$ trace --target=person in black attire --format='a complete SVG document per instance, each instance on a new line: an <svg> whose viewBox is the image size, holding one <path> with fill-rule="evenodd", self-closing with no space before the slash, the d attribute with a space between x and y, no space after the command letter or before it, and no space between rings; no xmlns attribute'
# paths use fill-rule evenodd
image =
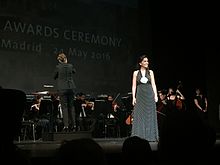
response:
<svg viewBox="0 0 220 165"><path fill-rule="evenodd" d="M96 120L94 114L94 102L89 99L86 99L86 95L85 94L80 92L76 95L75 104L74 103L76 114L76 126L77 130L84 131L93 131L95 126Z"/></svg>
<svg viewBox="0 0 220 165"><path fill-rule="evenodd" d="M58 91L60 99L61 106L62 110L64 127L63 130L65 131L69 131L75 128L75 117L74 98L76 86L74 80L74 74L76 71L72 64L68 63L68 61L66 55L63 53L62 53L58 55L57 59L59 62L59 63L56 67L54 78L55 79L57 80Z"/></svg>
<svg viewBox="0 0 220 165"><path fill-rule="evenodd" d="M205 121L206 120L208 115L207 114L208 103L207 98L203 93L201 89L200 88L196 88L195 91L196 95L195 93L194 99L194 103L196 111L203 121Z"/></svg>
<svg viewBox="0 0 220 165"><path fill-rule="evenodd" d="M108 136L117 137L120 133L120 124L121 124L119 120L120 116L119 115L119 106L116 102L112 95L108 95L107 100L107 105L106 109L107 113L106 120L107 127L111 127L111 125L114 131L109 131L107 132Z"/></svg>
<svg viewBox="0 0 220 165"><path fill-rule="evenodd" d="M186 110L186 107L184 103L185 99L184 95L182 94L178 88L175 91L174 87L170 87L168 90L167 97L167 101L168 105L167 105L170 111L185 110Z"/></svg>
<svg viewBox="0 0 220 165"><path fill-rule="evenodd" d="M164 88L163 90L158 91L158 96L159 96L157 104L156 102L157 108L157 113L158 123L159 135L161 132L161 130L164 125L163 123L165 122L167 115L168 108L167 107L168 101L167 96L167 92Z"/></svg>
<svg viewBox="0 0 220 165"><path fill-rule="evenodd" d="M31 165L31 157L25 151L18 147L16 141L18 140L17 138L21 135L22 121L24 112L27 104L26 99L26 95L23 91L16 89L14 89L0 88L0 103L2 106L1 111L1 115L2 117L0 121L0 126L2 134L1 134L0 138L0 142L1 158L0 160L1 164L15 164L14 161L18 164L27 165ZM13 99L13 102L10 102L11 99Z"/></svg>
<svg viewBox="0 0 220 165"><path fill-rule="evenodd" d="M50 127L50 112L49 108L51 108L43 98L43 96L39 95L35 95L37 96L33 99L33 103L30 108L29 116L29 120L33 121L36 125L36 139L38 139L42 138L43 133L45 133L49 131Z"/></svg>
<svg viewBox="0 0 220 165"><path fill-rule="evenodd" d="M106 157L104 149L93 139L91 138L76 138L78 139L66 140L64 141L58 149L54 156L54 159L52 159L52 163L53 165L68 164L71 162L80 162L79 164L85 165L88 164L104 165L108 165L108 160Z"/></svg>
<svg viewBox="0 0 220 165"><path fill-rule="evenodd" d="M125 139L122 145L122 156L123 164L129 165L138 164L140 165L145 164L150 165L154 165L154 158L153 151L151 148L151 146L148 140L141 138L138 136L130 136Z"/></svg>
<svg viewBox="0 0 220 165"><path fill-rule="evenodd" d="M85 99L85 94L84 94L80 92L81 93L77 93L76 95L76 99L74 101L75 113L76 125L76 129L79 130L84 130L85 124L84 119L86 116L85 111L83 111L86 104Z"/></svg>

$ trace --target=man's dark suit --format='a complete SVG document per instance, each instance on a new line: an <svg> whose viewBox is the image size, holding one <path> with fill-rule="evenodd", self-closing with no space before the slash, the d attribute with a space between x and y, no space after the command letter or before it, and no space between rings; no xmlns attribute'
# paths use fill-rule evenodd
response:
<svg viewBox="0 0 220 165"><path fill-rule="evenodd" d="M73 76L76 71L75 70L72 64L64 63L59 63L56 67L55 76L54 74L54 79L57 79L57 88L59 93L61 106L63 114L64 129L68 127L70 129L74 127L75 127L75 117L74 100L74 95L76 87Z"/></svg>

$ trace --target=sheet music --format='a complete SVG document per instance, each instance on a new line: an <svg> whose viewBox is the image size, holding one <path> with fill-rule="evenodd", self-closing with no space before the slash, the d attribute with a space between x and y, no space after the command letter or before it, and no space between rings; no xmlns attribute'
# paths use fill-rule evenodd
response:
<svg viewBox="0 0 220 165"><path fill-rule="evenodd" d="M86 117L86 115L85 110L83 105L82 107L82 112L80 112L80 117Z"/></svg>

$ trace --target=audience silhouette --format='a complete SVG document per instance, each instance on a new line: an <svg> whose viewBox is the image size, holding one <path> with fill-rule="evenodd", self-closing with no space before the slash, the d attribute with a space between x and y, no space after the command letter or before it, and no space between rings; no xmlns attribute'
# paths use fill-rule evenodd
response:
<svg viewBox="0 0 220 165"><path fill-rule="evenodd" d="M147 164L152 164L154 159L153 158L153 152L150 145L149 141L145 139L141 138L137 136L132 136L127 138L126 138L124 142L123 141L122 150L122 159L124 164Z"/></svg>
<svg viewBox="0 0 220 165"><path fill-rule="evenodd" d="M162 164L165 162L174 163L178 162L179 163L190 163L187 161L198 163L205 162L205 158L208 158L208 155L215 143L216 139L216 135L214 130L211 126L206 124L199 118L195 112L191 111L176 111L171 113L173 114L168 115L162 131L160 135L159 150L158 149L159 155L159 159Z"/></svg>
<svg viewBox="0 0 220 165"><path fill-rule="evenodd" d="M69 162L75 163L86 164L90 164L103 165L107 164L107 163L104 151L103 149L97 142L90 138L78 138L80 139L75 139L68 141L64 141L59 148L56 154L55 155L55 159L54 164L60 165L61 164L69 164Z"/></svg>
<svg viewBox="0 0 220 165"><path fill-rule="evenodd" d="M20 131L22 122L22 118L26 105L26 94L22 91L15 89L10 89L0 88L0 95L1 113L2 117L0 121L2 135L1 133L1 161L8 164L11 164L15 162L19 164L27 165L30 164L30 160L28 156L23 150L19 149L15 143L14 144L15 139L19 136Z"/></svg>

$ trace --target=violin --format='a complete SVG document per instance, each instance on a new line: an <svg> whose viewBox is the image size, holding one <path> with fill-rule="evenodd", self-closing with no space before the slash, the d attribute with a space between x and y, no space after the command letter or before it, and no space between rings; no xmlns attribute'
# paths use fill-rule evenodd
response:
<svg viewBox="0 0 220 165"><path fill-rule="evenodd" d="M179 98L177 98L176 101L176 108L180 110L183 109L183 103L181 99Z"/></svg>
<svg viewBox="0 0 220 165"><path fill-rule="evenodd" d="M85 103L85 107L87 107L91 109L92 111L94 108L94 102L91 101L87 101L86 99Z"/></svg>
<svg viewBox="0 0 220 165"><path fill-rule="evenodd" d="M115 112L118 110L116 109L120 107L119 106L116 101L120 94L119 92L116 97L112 100L112 108L114 111ZM111 98L111 97L110 96L110 98ZM109 98L108 99L109 101Z"/></svg>
<svg viewBox="0 0 220 165"><path fill-rule="evenodd" d="M116 109L120 107L116 102L112 102L112 109L116 112L118 110Z"/></svg>

